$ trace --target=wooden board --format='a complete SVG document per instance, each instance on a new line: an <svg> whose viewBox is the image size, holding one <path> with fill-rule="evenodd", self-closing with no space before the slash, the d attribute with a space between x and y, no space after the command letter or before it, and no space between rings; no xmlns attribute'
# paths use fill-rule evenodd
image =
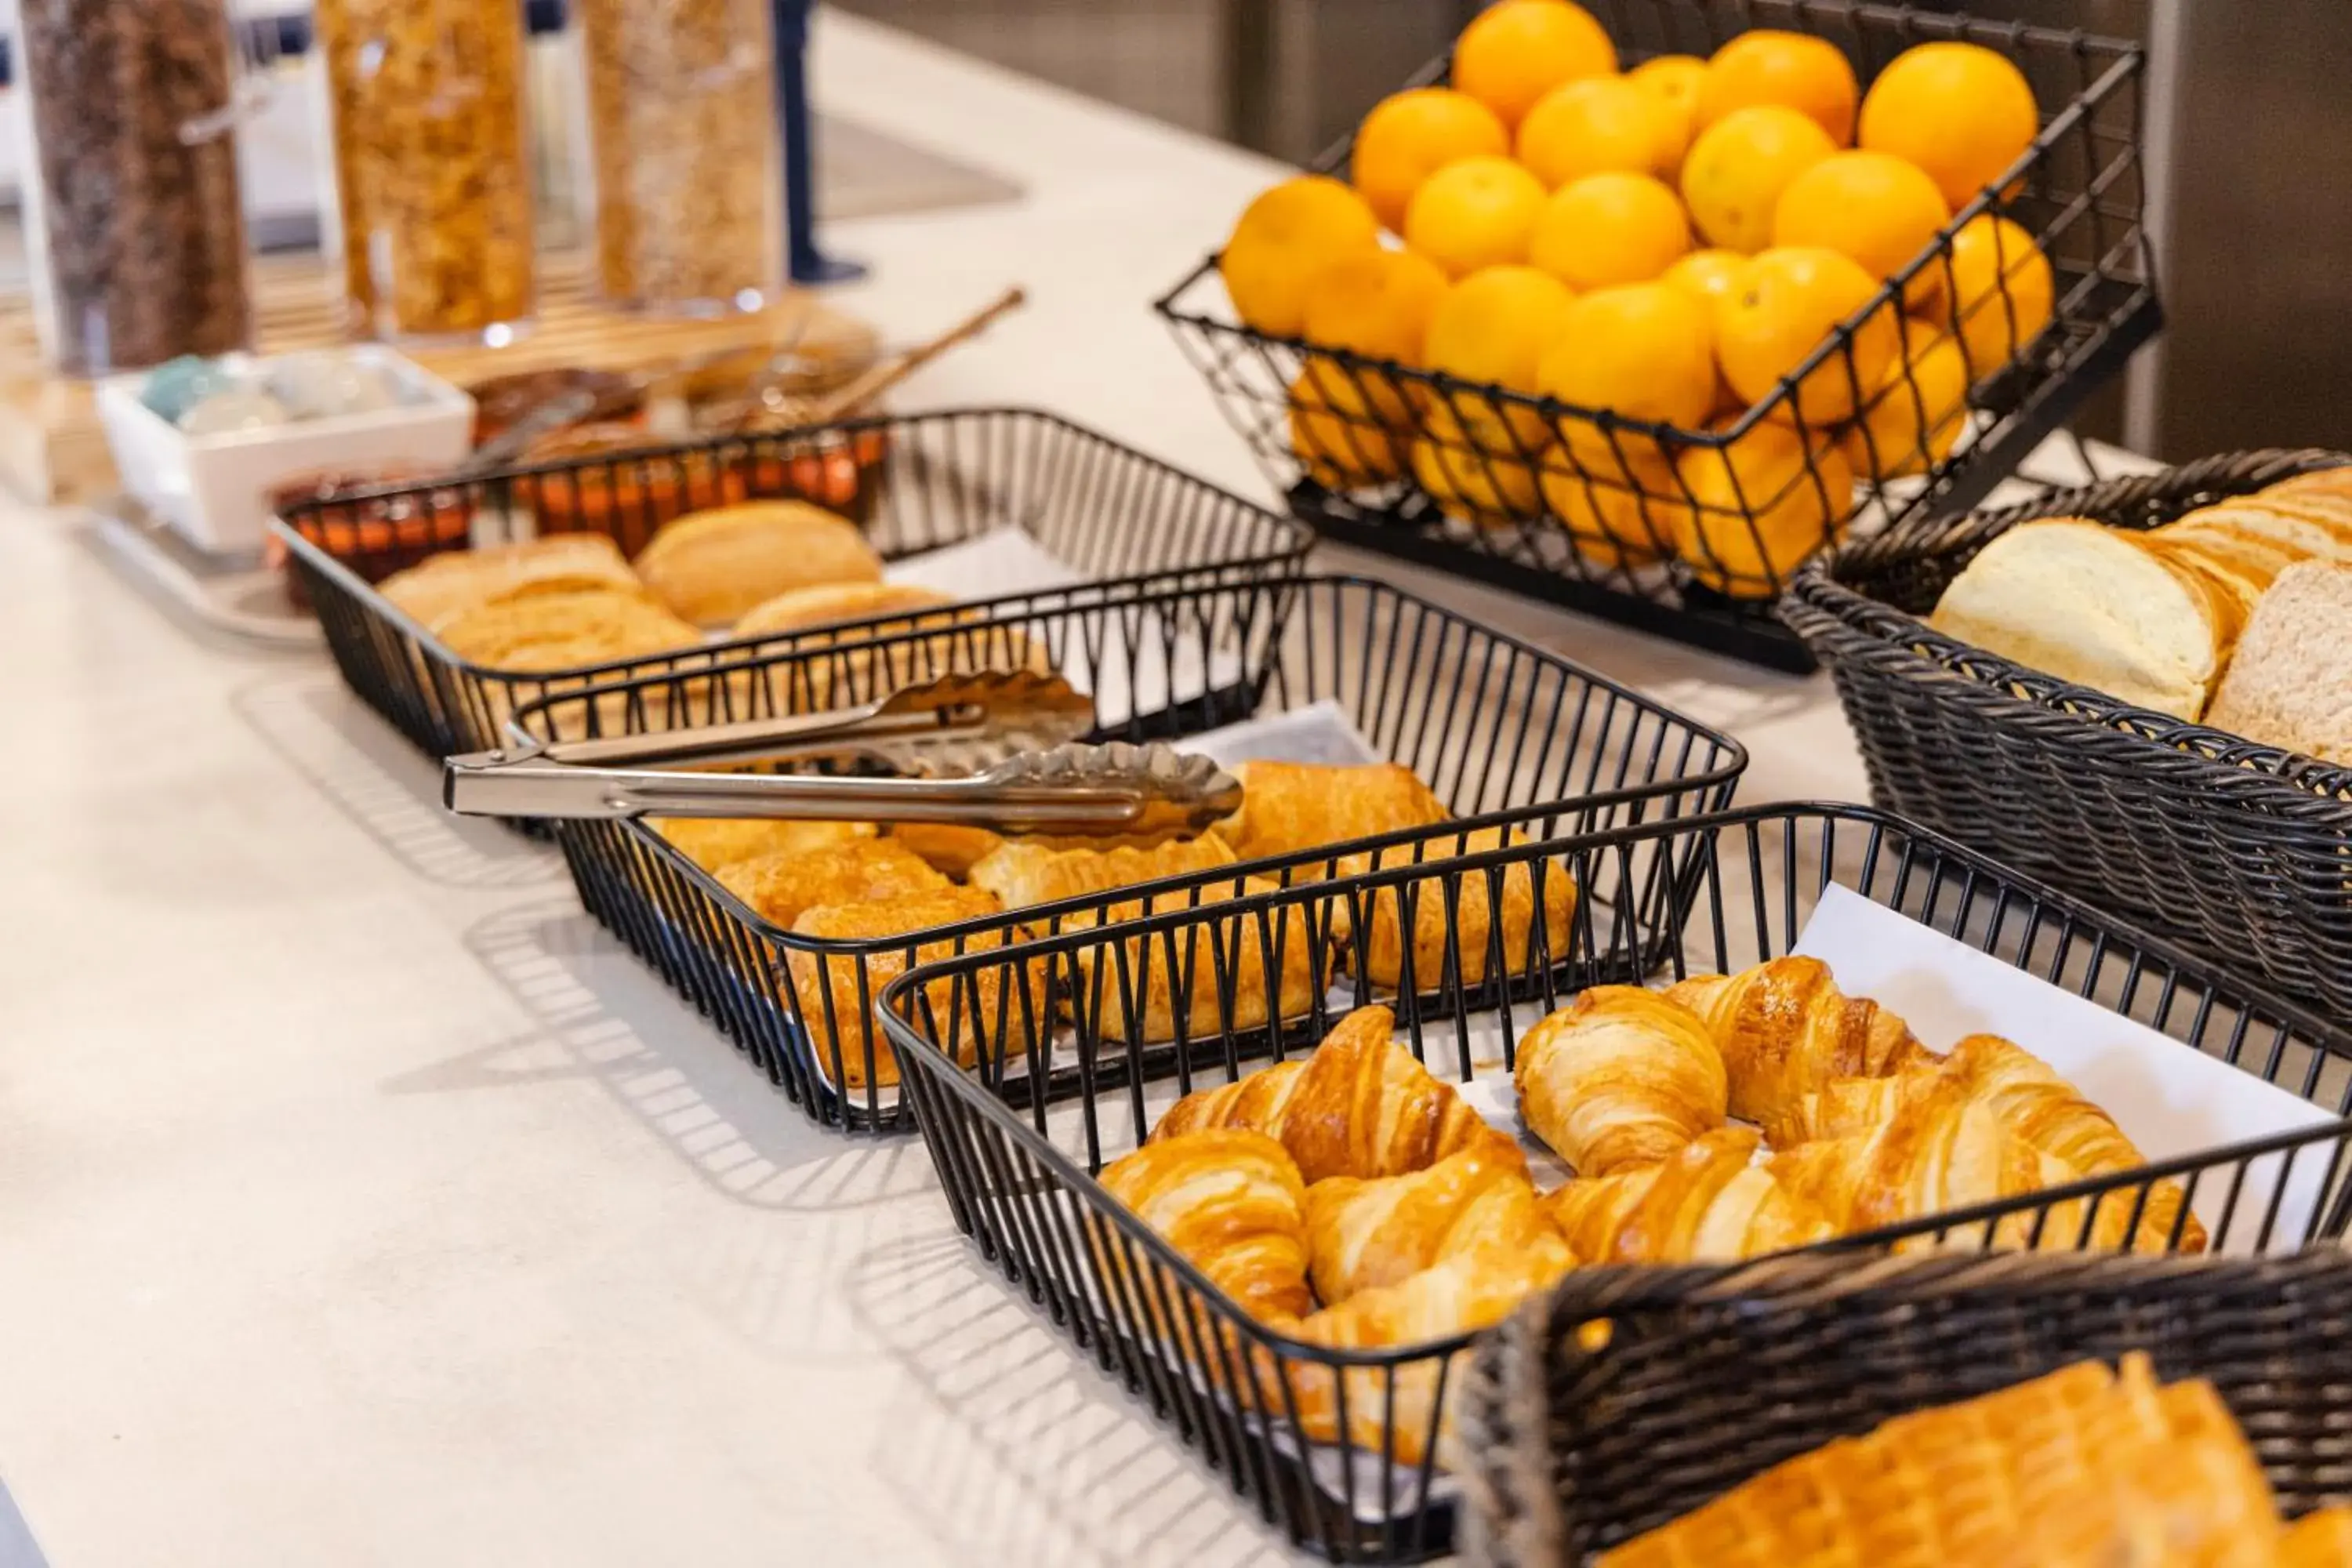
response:
<svg viewBox="0 0 2352 1568"><path fill-rule="evenodd" d="M641 316L608 310L593 300L591 267L585 253L571 252L541 258L541 310L530 330L512 344L494 349L474 343L405 352L438 374L462 386L500 374L567 366L633 371L686 357L792 342L814 356L861 357L876 343L871 327L796 292L761 312L706 320ZM0 482L33 500L49 503L94 500L118 489L113 465L98 421L90 383L43 374L29 297L0 303L0 363L14 373L0 384ZM344 313L334 276L317 256L260 258L253 268L258 352L271 354L344 343ZM803 315L813 310L803 337Z"/></svg>

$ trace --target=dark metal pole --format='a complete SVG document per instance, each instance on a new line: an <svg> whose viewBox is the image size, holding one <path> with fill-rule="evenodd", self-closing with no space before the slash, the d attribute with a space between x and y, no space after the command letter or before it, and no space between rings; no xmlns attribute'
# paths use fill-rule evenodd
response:
<svg viewBox="0 0 2352 1568"><path fill-rule="evenodd" d="M815 236L813 122L806 89L806 56L811 0L773 0L776 112L782 146L788 273L793 282L808 286L863 278L867 270L862 264L828 258L817 249Z"/></svg>

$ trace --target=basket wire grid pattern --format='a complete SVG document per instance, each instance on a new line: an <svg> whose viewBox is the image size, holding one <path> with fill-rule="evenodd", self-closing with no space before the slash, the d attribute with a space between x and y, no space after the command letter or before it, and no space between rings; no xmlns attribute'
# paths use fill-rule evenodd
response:
<svg viewBox="0 0 2352 1568"><path fill-rule="evenodd" d="M1391 1001L1412 1050L1444 1079L1507 1074L1517 1032L1591 984L1736 969L1788 952L1824 886L1837 883L2321 1105L2334 1119L2308 1131L2223 1149L1837 1241L1841 1252L1920 1237L1969 1246L1985 1220L2027 1215L2035 1247L2081 1247L2101 1214L2126 1205L2135 1226L2158 1180L2178 1181L2206 1215L2215 1249L2263 1252L2342 1232L2352 1040L2315 1016L2202 969L2184 955L1943 839L1864 806L1792 805L1755 808L1338 879L1099 931L1069 931L1006 954L971 954L913 970L886 991L884 1017L958 1225L1049 1318L1289 1539L1335 1561L1416 1562L1450 1548L1453 1501L1430 1496L1440 1416L1414 1426L1400 1394L1440 1410L1465 1336L1427 1346L1341 1353L1303 1344L1256 1323L1101 1189L1091 1173L1138 1145L1175 1097L1307 1052L1347 1006ZM1369 986L1354 937L1383 901L1410 927L1415 900L1438 900L1446 916L1446 985L1435 997ZM1480 983L1461 983L1462 931L1502 930L1496 904L1511 870L1570 878L1581 895L1564 934L1534 930L1517 952L1491 942ZM1270 1361L1298 1379L1354 1368L1339 1392L1358 1405L1358 1455L1335 1485L1301 1455L1292 1384L1243 1372ZM1317 964L1313 1006L1265 1026L1265 997L1240 1005L1278 942L1304 943ZM1152 965L1197 996L1189 1038L1157 1049L1131 1021ZM2276 1194L2315 1175L2321 1198L2300 1223L2283 1218ZM1075 1074L1081 1095L1050 1105L1031 1085ZM1034 1026L1060 1005L1072 1023L1049 1047ZM2073 1202L2086 1212L2072 1236L2052 1215ZM1462 915L1465 900L1486 900L1482 921ZM1151 1323L1176 1324L1164 1346Z"/></svg>
<svg viewBox="0 0 2352 1568"><path fill-rule="evenodd" d="M2341 453L2273 450L2223 455L2155 474L2096 484L2024 505L1916 526L1843 547L1801 573L1783 614L1830 666L1877 802L2102 905L2116 908L2189 947L2341 1015L2352 1014L2352 773L2143 709L2039 673L1933 631L1923 621L1952 581L1990 541L2032 518L2069 514L2140 529L2302 473L2352 461Z"/></svg>
<svg viewBox="0 0 2352 1568"><path fill-rule="evenodd" d="M497 747L503 721L524 703L596 682L709 666L715 658L791 647L798 636L701 646L675 653L524 675L465 661L373 590L373 584L441 550L558 531L603 531L634 557L661 525L693 510L760 496L801 497L853 516L885 559L907 556L1016 527L1080 575L1100 580L1212 583L1296 570L1314 541L1309 531L1248 500L1058 416L1028 409L971 409L851 421L775 435L747 436L515 468L465 481L387 487L294 506L274 525L348 685L434 758Z"/></svg>
<svg viewBox="0 0 2352 1568"><path fill-rule="evenodd" d="M1469 1478L1465 1559L1477 1568L1548 1568L1574 1563L1701 1506L1774 1465L1912 1412L1981 1395L2083 1361L2147 1352L2161 1379L2210 1378L2241 1422L2288 1518L2352 1498L2352 1447L2343 1423L2352 1357L2352 1256L2328 1248L2259 1259L2126 1258L2041 1255L1881 1261L1862 1268L1825 1255L1792 1255L1751 1264L1664 1270L1606 1269L1573 1275L1486 1339L1465 1384L1461 1422L1476 1461ZM1579 1342L1580 1327L1601 1317L1612 1324L1608 1346L1596 1352Z"/></svg>
<svg viewBox="0 0 2352 1568"><path fill-rule="evenodd" d="M1021 927L1052 931L1163 887L1156 907L1181 907L1244 874L1277 880L1329 874L1340 856L1369 851L1386 863L1452 852L1467 832L1501 825L1537 837L1716 810L1727 804L1748 757L1741 746L1570 661L1377 581L1317 576L1202 588L1087 587L1000 602L949 630L904 631L846 647L770 656L718 672L644 678L544 700L518 712L517 724L541 736L650 732L689 721L738 717L745 692L826 691L840 704L950 671L1033 667L1040 657L1096 694L1098 741L1168 741L1329 700L1378 754L1414 769L1458 817L1448 825L1332 846L1290 860L1250 862L1209 879L1174 879L892 938L829 942L790 932L763 919L646 826L626 821L569 821L554 827L586 907L723 1029L743 1053L818 1122L856 1132L910 1131L910 1111L877 1070L876 1034L860 1024L910 951L929 957L992 944ZM1120 711L1103 710L1106 691L1130 694Z"/></svg>
<svg viewBox="0 0 2352 1568"><path fill-rule="evenodd" d="M2049 114L2039 138L2000 183L1960 209L1944 230L1760 403L1707 429L1664 426L1252 330L1226 318L1213 256L1157 304L1272 481L1327 535L1782 668L1811 669L1804 647L1772 618L1770 605L1798 561L1834 537L1853 506L1841 488L1850 468L1874 524L1965 507L1989 492L2156 331L2160 319L2144 224L2138 104L2144 56L2136 45L2088 36L1841 0L1615 0L1592 5L1627 62L1664 52L1706 53L1733 35L1764 26L1830 38L1855 61L1864 82L1913 44L1955 38L1987 45L2020 64ZM1964 342L1966 407L1920 367L1934 333L1903 313L1906 285L1957 287L1952 236L1982 212L2002 213L2032 236L2055 269L2050 326L2021 343L2011 259L1970 312L2011 355L1980 355ZM1804 434L1783 474L1745 480L1727 456L1768 421ZM1885 384L1855 359L1857 334L1882 334L1891 321L1901 350ZM1451 417L1423 426L1418 464L1408 435L1380 414L1416 405ZM1728 482L1700 492L1674 459L1708 451ZM1939 461L1930 448L1973 408L1983 423L1973 440ZM1847 437L1815 414L1842 399L1869 415ZM1315 166L1344 177L1349 149L1343 142ZM1412 85L1446 80L1442 59ZM1423 465L1456 499L1432 495Z"/></svg>

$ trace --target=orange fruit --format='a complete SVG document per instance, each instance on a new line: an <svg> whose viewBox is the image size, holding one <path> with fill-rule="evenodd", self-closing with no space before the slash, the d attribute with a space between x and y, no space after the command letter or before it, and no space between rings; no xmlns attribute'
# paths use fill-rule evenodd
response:
<svg viewBox="0 0 2352 1568"><path fill-rule="evenodd" d="M1464 30L1456 43L1452 64L1452 85L1485 104L1509 128L1514 128L1548 92L1568 81L1617 73L1616 51L1605 30L1588 12L1566 0L1512 0L1485 10Z"/></svg>
<svg viewBox="0 0 2352 1568"><path fill-rule="evenodd" d="M1356 134L1350 162L1350 180L1385 226L1401 233L1411 196L1432 173L1463 157L1507 154L1511 136L1489 109L1466 94L1447 88L1429 87L1404 90L1382 100L1366 115Z"/></svg>
<svg viewBox="0 0 2352 1568"><path fill-rule="evenodd" d="M1973 374L1979 380L2002 366L2037 339L2049 323L2053 310L2054 282L2050 262L2023 227L2006 218L1985 213L1969 221L1954 235L1948 261L1948 319L1958 334Z"/></svg>
<svg viewBox="0 0 2352 1568"><path fill-rule="evenodd" d="M1890 63L1874 83L1861 110L1859 145L1914 162L1932 178L1951 207L1958 212L1996 180L2026 152L2039 131L2038 110L2031 87L2016 65L1990 48L1963 42L1935 42L1914 47Z"/></svg>
<svg viewBox="0 0 2352 1568"><path fill-rule="evenodd" d="M1745 274L1750 258L1739 253L1719 248L1696 249L1677 259L1661 274L1660 280L1684 290L1712 313L1717 301L1733 293Z"/></svg>
<svg viewBox="0 0 2352 1568"><path fill-rule="evenodd" d="M1874 278L1887 279L1919 257L1950 221L1951 211L1932 180L1916 165L1887 153L1864 150L1842 151L1803 171L1783 190L1775 211L1771 241L1775 247L1818 247L1843 253ZM1927 311L1940 299L1944 279L1940 258L1921 268L1906 286L1906 309Z"/></svg>
<svg viewBox="0 0 2352 1568"><path fill-rule="evenodd" d="M1554 89L1534 106L1518 127L1516 146L1517 159L1554 191L1587 174L1611 171L1670 174L1679 156L1671 110L1655 96L1624 77L1582 79Z"/></svg>
<svg viewBox="0 0 2352 1568"><path fill-rule="evenodd" d="M1311 281L1302 335L1313 344L1348 350L1370 359L1394 361L1412 368L1420 365L1429 324L1450 286L1443 272L1426 258L1406 252L1377 248L1347 256L1330 264ZM1360 370L1354 378L1366 386L1376 408L1393 423L1410 420L1410 408L1401 386L1375 371ZM1334 363L1331 367L1344 380L1349 374Z"/></svg>
<svg viewBox="0 0 2352 1568"><path fill-rule="evenodd" d="M1524 262L1531 235L1547 194L1539 181L1519 164L1501 156L1478 156L1454 162L1426 179L1408 206L1403 234L1409 247L1429 258L1456 279L1489 266ZM1517 0L1522 4L1550 3L1547 0Z"/></svg>
<svg viewBox="0 0 2352 1568"><path fill-rule="evenodd" d="M1605 463L1573 462L1557 451L1541 467L1538 479L1546 506L1568 531L1578 552L1607 566L1632 566L1656 560L1670 552L1679 527L1677 515L1687 510L1674 466L1655 448L1624 453L1622 459Z"/></svg>
<svg viewBox="0 0 2352 1568"><path fill-rule="evenodd" d="M1373 380L1351 377L1339 363L1326 359L1310 363L1290 384L1288 422L1289 446L1311 477L1329 489L1345 490L1394 479L1403 473L1408 443L1396 428L1400 421L1374 408L1395 392Z"/></svg>
<svg viewBox="0 0 2352 1568"><path fill-rule="evenodd" d="M1765 418L1723 447L1691 447L1676 465L1690 503L1677 513L1676 551L1699 583L1733 597L1775 597L1791 572L1844 525L1853 508L1852 469L1834 444L1817 441L1811 447L1788 426Z"/></svg>
<svg viewBox="0 0 2352 1568"><path fill-rule="evenodd" d="M1538 483L1529 458L1541 449L1538 444L1517 445L1508 438L1479 434L1482 426L1476 421L1466 426L1445 407L1432 408L1411 451L1412 470L1419 483L1447 515L1478 526L1504 526L1535 518L1541 510Z"/></svg>
<svg viewBox="0 0 2352 1568"><path fill-rule="evenodd" d="M1537 372L1542 351L1557 337L1575 298L1570 289L1553 277L1527 266L1504 266L1483 270L1452 286L1433 314L1425 339L1423 358L1426 367L1478 385L1496 384L1532 395L1537 392ZM1496 444L1536 445L1547 438L1548 425L1536 410L1486 403L1471 392L1442 395L1457 413L1469 413L1471 424L1496 426Z"/></svg>
<svg viewBox="0 0 2352 1568"><path fill-rule="evenodd" d="M1769 245L1773 218L1781 192L1802 172L1834 154L1838 148L1817 123L1793 109L1774 104L1736 110L1700 132L1684 163L1679 185L1697 230L1711 245L1752 255Z"/></svg>
<svg viewBox="0 0 2352 1568"><path fill-rule="evenodd" d="M1720 363L1727 382L1746 404L1761 402L1829 340L1833 330L1869 303L1883 285L1842 254L1816 247L1770 249L1753 259L1738 290L1718 303L1714 319ZM1780 405L1790 416L1818 427L1852 416L1863 394L1876 387L1901 345L1895 312L1884 304L1870 310L1854 331L1849 353L1832 352L1798 382L1793 405Z"/></svg>
<svg viewBox="0 0 2352 1568"><path fill-rule="evenodd" d="M1557 191L1548 201L1531 237L1528 262L1581 291L1654 279L1690 250L1692 236L1680 198L1658 180L1642 174L1613 172L1587 175Z"/></svg>
<svg viewBox="0 0 2352 1568"><path fill-rule="evenodd" d="M1907 368L1901 355L1890 363L1856 421L1841 439L1841 448L1856 478L1864 482L1921 473L1950 455L1969 421L1969 369L1958 341L1932 322L1914 321L1906 325L1911 349Z"/></svg>
<svg viewBox="0 0 2352 1568"><path fill-rule="evenodd" d="M1627 72L1627 79L1653 96L1665 109L1671 133L1671 168L1677 170L1698 128L1696 117L1698 94L1706 68L1706 61L1690 55L1661 55Z"/></svg>
<svg viewBox="0 0 2352 1568"><path fill-rule="evenodd" d="M1840 147L1853 144L1860 91L1853 69L1843 52L1827 39L1775 29L1756 29L1731 39L1710 58L1698 96L1696 124L1703 131L1741 108L1774 104L1796 110L1815 121Z"/></svg>
<svg viewBox="0 0 2352 1568"><path fill-rule="evenodd" d="M1605 289L1579 299L1563 318L1557 337L1537 368L1538 391L1586 410L1612 412L1626 418L1684 427L1698 426L1714 406L1716 367L1707 312L1683 292L1662 282L1640 282ZM1561 419L1563 437L1578 460L1595 472L1622 471L1625 453L1654 458L1663 451L1654 437L1615 429L1571 415Z"/></svg>
<svg viewBox="0 0 2352 1568"><path fill-rule="evenodd" d="M1274 336L1296 337L1303 329L1308 283L1331 262L1349 253L1378 247L1378 223L1367 203L1350 187L1323 175L1301 175L1283 182L1257 196L1244 212L1220 258L1220 269L1235 309L1246 325Z"/></svg>

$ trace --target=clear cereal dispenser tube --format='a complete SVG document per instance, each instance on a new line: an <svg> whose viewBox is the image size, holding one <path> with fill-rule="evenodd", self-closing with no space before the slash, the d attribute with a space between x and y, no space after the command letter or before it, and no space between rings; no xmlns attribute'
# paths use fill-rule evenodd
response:
<svg viewBox="0 0 2352 1568"><path fill-rule="evenodd" d="M778 151L772 100L772 38L767 0L574 0L585 64L601 289L611 302L659 313L714 314L758 309L778 297L782 269Z"/></svg>
<svg viewBox="0 0 2352 1568"><path fill-rule="evenodd" d="M513 0L316 0L315 21L325 53L342 230L346 293L352 335L394 340L478 340L497 346L518 335L535 310L533 206L527 157L524 47L520 6Z"/></svg>
<svg viewBox="0 0 2352 1568"><path fill-rule="evenodd" d="M234 132L261 84L241 71L225 0L20 0L19 42L33 144L23 187L36 323L47 363L64 374L98 375L156 363L183 354L216 355L250 346L253 328Z"/></svg>

